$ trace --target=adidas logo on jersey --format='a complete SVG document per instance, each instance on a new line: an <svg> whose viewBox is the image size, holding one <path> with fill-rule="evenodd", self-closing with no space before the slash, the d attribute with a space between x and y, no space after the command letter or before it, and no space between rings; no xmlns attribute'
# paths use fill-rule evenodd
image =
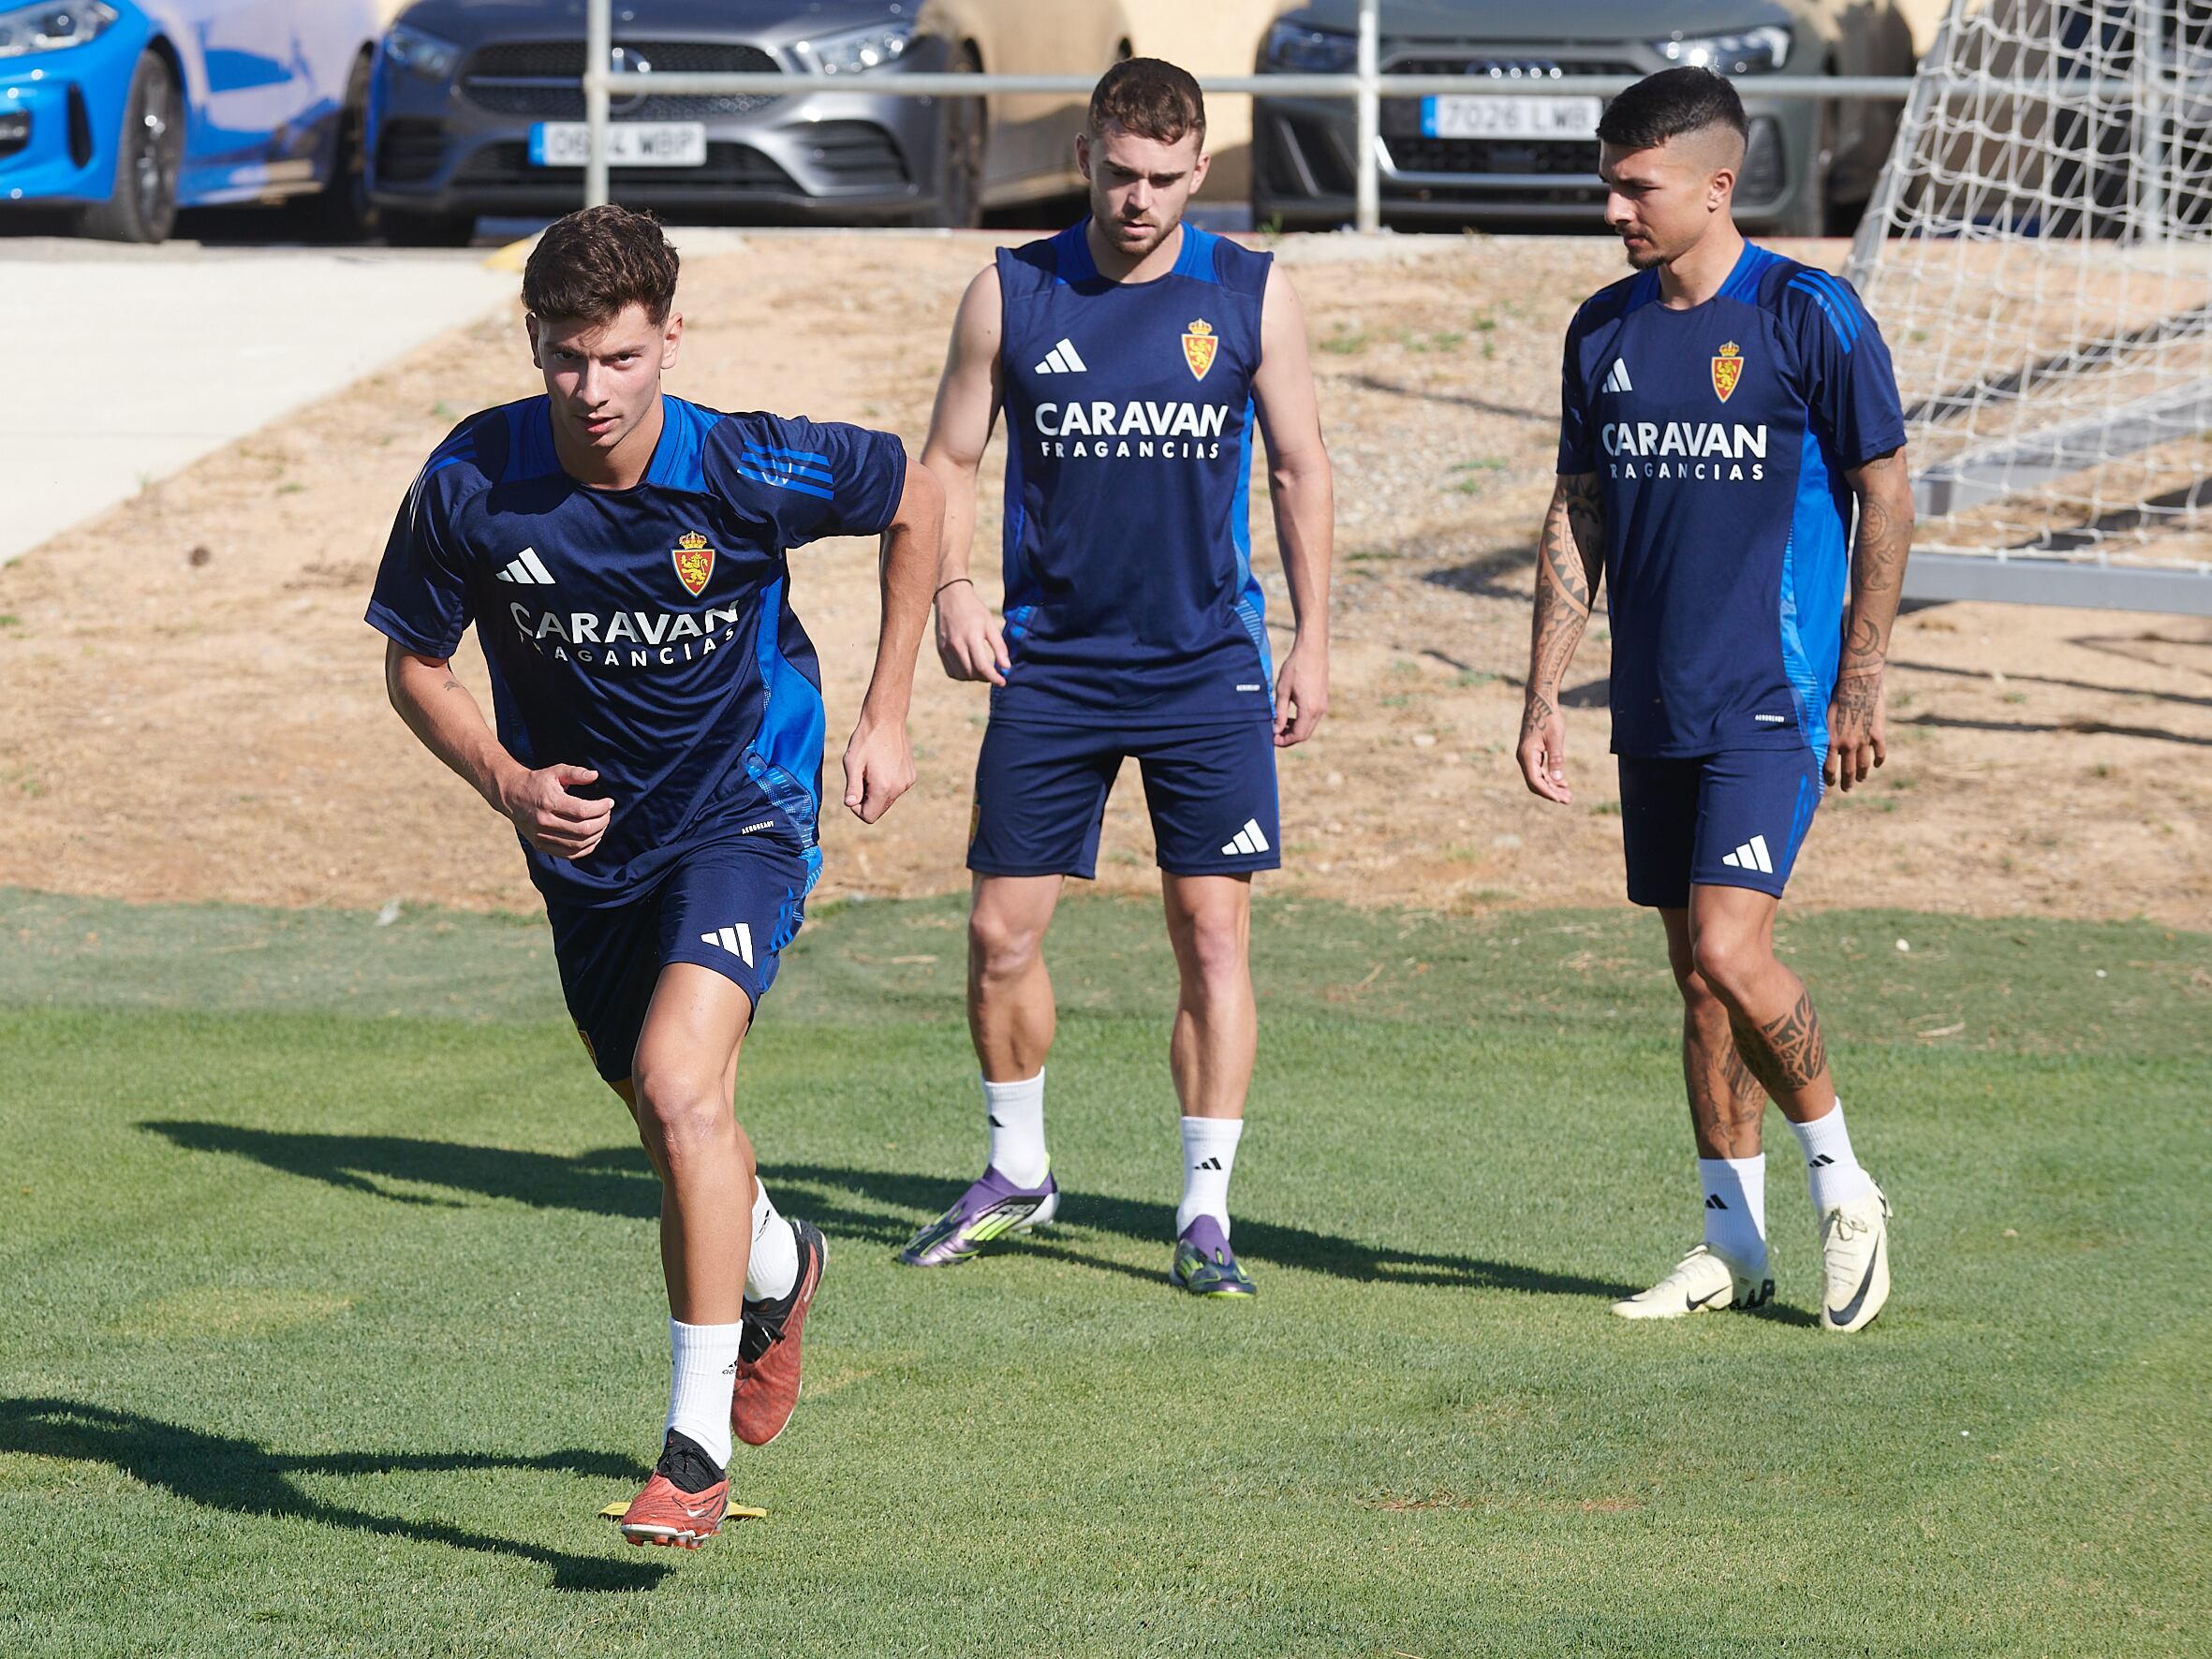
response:
<svg viewBox="0 0 2212 1659"><path fill-rule="evenodd" d="M1087 367L1070 339L1063 338L1034 369L1036 374L1080 374L1087 371Z"/></svg>
<svg viewBox="0 0 2212 1659"><path fill-rule="evenodd" d="M752 938L748 923L739 923L732 926L725 926L716 931L702 933L699 936L703 944L715 946L739 958L748 966L755 965Z"/></svg>
<svg viewBox="0 0 2212 1659"><path fill-rule="evenodd" d="M1633 390L1632 383L1624 359L1616 360L1602 384L1601 391L1615 393L1626 393Z"/></svg>
<svg viewBox="0 0 2212 1659"><path fill-rule="evenodd" d="M1768 848L1762 835L1756 835L1731 853L1723 855L1721 861L1725 866L1759 872L1771 874L1774 871Z"/></svg>
<svg viewBox="0 0 2212 1659"><path fill-rule="evenodd" d="M496 580L520 585L553 585L555 580L533 549L527 547L496 574Z"/></svg>
<svg viewBox="0 0 2212 1659"><path fill-rule="evenodd" d="M1247 819L1246 825L1239 830L1231 841L1222 846L1221 851L1224 856L1251 856L1270 851L1269 844L1256 819Z"/></svg>

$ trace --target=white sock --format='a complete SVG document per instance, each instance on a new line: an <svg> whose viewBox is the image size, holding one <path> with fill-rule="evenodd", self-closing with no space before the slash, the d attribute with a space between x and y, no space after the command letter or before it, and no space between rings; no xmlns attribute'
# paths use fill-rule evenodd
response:
<svg viewBox="0 0 2212 1659"><path fill-rule="evenodd" d="M1765 1158L1763 1153L1746 1159L1698 1159L1700 1178L1704 1198L1704 1243L1750 1277L1763 1277L1768 1260L1764 1211Z"/></svg>
<svg viewBox="0 0 2212 1659"><path fill-rule="evenodd" d="M1806 1157L1812 1205L1817 1216L1859 1197L1873 1184L1852 1151L1839 1097L1827 1114L1810 1122L1791 1123Z"/></svg>
<svg viewBox="0 0 2212 1659"><path fill-rule="evenodd" d="M697 1443L718 1466L726 1470L730 1454L732 1431L730 1414L736 1365L739 1359L742 1323L720 1325L691 1325L671 1318L671 1382L668 1426Z"/></svg>
<svg viewBox="0 0 2212 1659"><path fill-rule="evenodd" d="M788 1221L781 1217L757 1178L752 1215L752 1240L744 1295L747 1301L772 1300L788 1296L796 1284L800 1266L796 1235Z"/></svg>
<svg viewBox="0 0 2212 1659"><path fill-rule="evenodd" d="M1028 1189L1042 1185L1050 1167L1043 1123L1044 1072L1041 1068L1034 1078L998 1084L984 1079L982 1087L990 1127L990 1165L1015 1184Z"/></svg>
<svg viewBox="0 0 2212 1659"><path fill-rule="evenodd" d="M1180 1119L1185 1171L1184 1191L1175 1220L1178 1237L1199 1215L1209 1215L1218 1223L1226 1239L1231 1229L1226 1198L1244 1123L1242 1120L1185 1116Z"/></svg>

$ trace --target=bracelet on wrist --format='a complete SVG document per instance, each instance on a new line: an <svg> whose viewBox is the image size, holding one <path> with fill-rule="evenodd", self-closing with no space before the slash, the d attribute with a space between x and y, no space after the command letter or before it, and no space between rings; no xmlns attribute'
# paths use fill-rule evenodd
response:
<svg viewBox="0 0 2212 1659"><path fill-rule="evenodd" d="M933 600L951 586L966 583L973 587L972 579L965 576L951 579L938 586L933 593Z"/></svg>

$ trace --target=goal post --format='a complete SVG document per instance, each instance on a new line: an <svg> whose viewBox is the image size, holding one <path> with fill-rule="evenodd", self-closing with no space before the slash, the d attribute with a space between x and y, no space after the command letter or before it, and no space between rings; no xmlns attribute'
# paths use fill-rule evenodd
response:
<svg viewBox="0 0 2212 1659"><path fill-rule="evenodd" d="M1882 326L1897 367L1920 518L1910 593L2212 612L2212 0L1954 0L1923 65L1846 271Z"/></svg>

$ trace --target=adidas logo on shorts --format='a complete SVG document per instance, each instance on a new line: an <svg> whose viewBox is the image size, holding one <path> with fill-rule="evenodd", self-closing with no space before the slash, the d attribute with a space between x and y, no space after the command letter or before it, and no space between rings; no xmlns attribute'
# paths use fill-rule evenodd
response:
<svg viewBox="0 0 2212 1659"><path fill-rule="evenodd" d="M1733 852L1722 855L1721 863L1726 866L1773 874L1774 869L1767 845L1762 835L1756 835Z"/></svg>
<svg viewBox="0 0 2212 1659"><path fill-rule="evenodd" d="M755 965L752 937L749 925L742 922L731 926L725 926L714 932L703 932L700 936L701 943L715 946L738 957L748 966Z"/></svg>
<svg viewBox="0 0 2212 1659"><path fill-rule="evenodd" d="M1247 819L1246 824L1230 843L1224 844L1220 850L1224 856L1250 856L1270 851L1269 844L1256 819Z"/></svg>

